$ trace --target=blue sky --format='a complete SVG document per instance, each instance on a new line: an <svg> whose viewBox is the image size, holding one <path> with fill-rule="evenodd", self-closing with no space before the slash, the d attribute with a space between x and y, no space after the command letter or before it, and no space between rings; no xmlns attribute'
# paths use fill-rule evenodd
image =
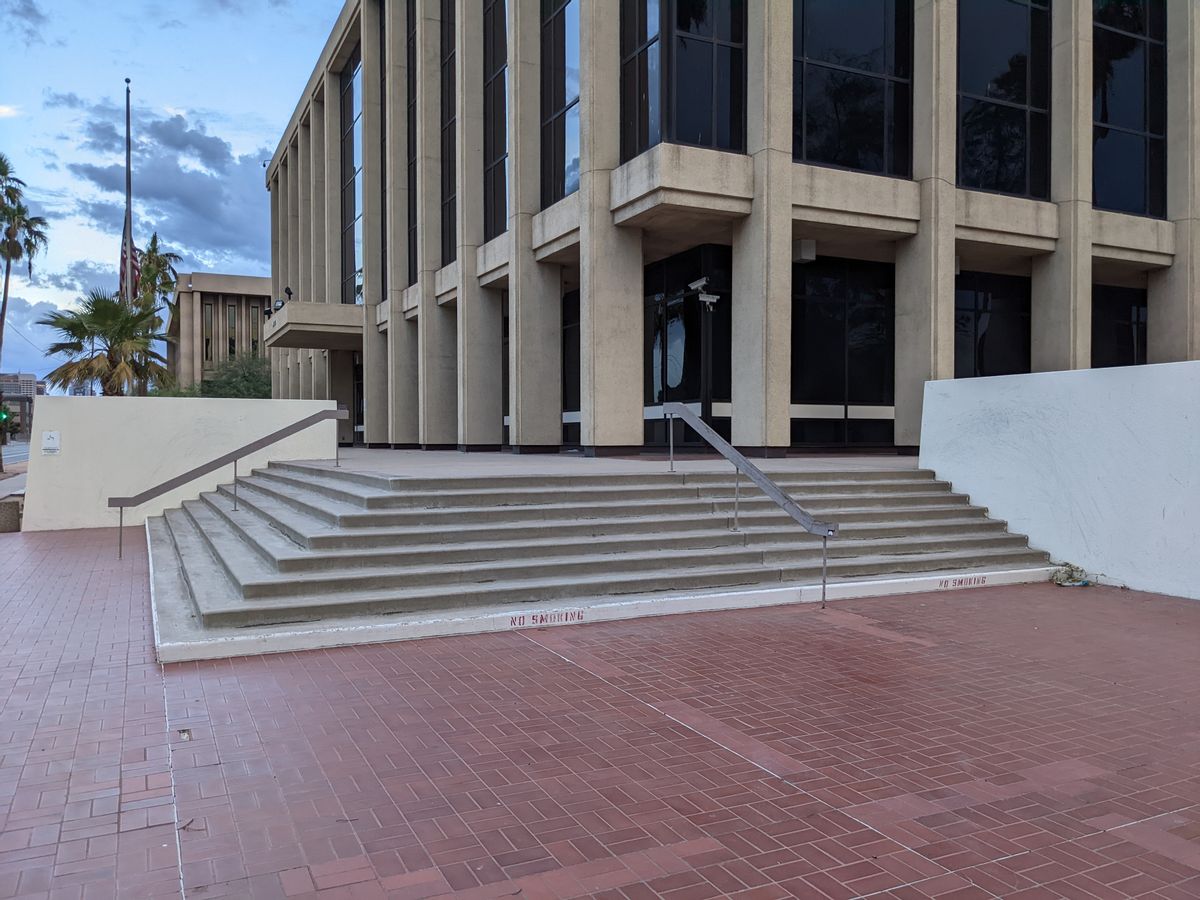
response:
<svg viewBox="0 0 1200 900"><path fill-rule="evenodd" d="M36 212L50 219L50 251L35 260L32 281L23 267L14 273L0 371L33 371L40 376L58 364L41 353L53 336L33 323L54 307L64 307L94 286L116 291L124 196L124 77L133 79L135 239L142 247L155 229L163 246L185 256L182 270L269 274L269 206L261 162L271 156L343 2L335 0L0 0L4 47L0 57L0 152L9 156Z"/></svg>

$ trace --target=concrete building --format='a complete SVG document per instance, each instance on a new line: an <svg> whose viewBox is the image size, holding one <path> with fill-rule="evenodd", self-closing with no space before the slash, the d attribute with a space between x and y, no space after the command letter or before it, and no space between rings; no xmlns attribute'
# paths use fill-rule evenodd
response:
<svg viewBox="0 0 1200 900"><path fill-rule="evenodd" d="M246 353L257 355L267 352L262 341L262 328L271 307L271 278L205 273L181 273L177 278L173 313L167 325L167 333L176 340L166 346L168 367L180 387L186 388L202 381L231 356Z"/></svg>
<svg viewBox="0 0 1200 900"><path fill-rule="evenodd" d="M20 396L31 397L45 394L45 380L39 380L35 374L29 373L9 373L0 375L0 393L8 398Z"/></svg>
<svg viewBox="0 0 1200 900"><path fill-rule="evenodd" d="M277 397L337 399L353 410L354 440L375 446L543 451L573 445L601 455L665 442L662 402L687 401L738 446L769 455L803 447L912 447L918 443L925 380L1200 358L1200 5L1190 0L870 0L855 4L818 0L347 0L266 172L272 212L273 297L293 296L265 327Z"/></svg>

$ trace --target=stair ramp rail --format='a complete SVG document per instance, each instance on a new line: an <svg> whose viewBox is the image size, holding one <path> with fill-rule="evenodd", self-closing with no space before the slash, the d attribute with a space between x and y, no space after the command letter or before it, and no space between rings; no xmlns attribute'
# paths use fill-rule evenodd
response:
<svg viewBox="0 0 1200 900"><path fill-rule="evenodd" d="M805 531L822 539L822 568L821 597L822 609L826 605L828 539L838 537L839 528L837 524L819 521L801 507L777 484L743 454L726 441L685 404L677 402L663 403L663 412L668 418L670 472L675 472L674 436L674 419L678 417L712 448L733 465L735 474L733 531L739 531L740 480L743 475Z"/></svg>
<svg viewBox="0 0 1200 900"><path fill-rule="evenodd" d="M107 498L107 507L119 509L118 548L118 560L123 556L123 518L125 509L139 506L200 477L232 463L233 469L233 494L234 510L237 511L238 461L244 457L324 421L349 419L349 412L344 407L319 411L172 478L132 496ZM335 439L335 466L340 467L340 453Z"/></svg>

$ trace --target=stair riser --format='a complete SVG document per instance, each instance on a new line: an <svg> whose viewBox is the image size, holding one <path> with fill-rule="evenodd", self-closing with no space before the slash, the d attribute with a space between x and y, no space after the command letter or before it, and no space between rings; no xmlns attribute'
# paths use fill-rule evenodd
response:
<svg viewBox="0 0 1200 900"><path fill-rule="evenodd" d="M389 535L380 535L351 531L310 537L307 544L314 549L359 548L391 546L399 542L409 544L465 541L518 540L525 538L543 538L552 535L574 538L634 533L654 533L661 530L676 531L717 527L732 528L732 517L692 519L634 519L618 522L606 522L601 519L570 522L532 523L467 531L459 529L426 529ZM978 518L980 522L987 521L984 509L965 506L950 510L933 507L845 513L839 513L838 520L842 525L860 522L886 522L890 520L926 519L935 520L949 516ZM740 521L741 528L752 535L759 529L794 528L795 524L790 518L781 514L776 516L741 516ZM812 510L817 517L832 511Z"/></svg>
<svg viewBox="0 0 1200 900"><path fill-rule="evenodd" d="M268 468L273 470L332 479L384 491L421 491L434 493L458 490L482 490L496 487L498 481L514 489L531 488L591 488L618 485L625 487L662 485L664 478L672 477L687 485L719 485L730 481L732 469L717 463L718 470L700 473L678 471L672 476L664 462L661 472L595 475L556 475L447 478L393 477L341 469L309 466L301 463L271 462ZM798 473L782 472L768 473L779 484L800 484L850 480L873 481L932 481L935 475L931 470L844 469Z"/></svg>
<svg viewBox="0 0 1200 900"><path fill-rule="evenodd" d="M599 578L610 574L629 575L671 567L674 571L717 566L744 567L763 564L768 568L820 565L820 545L807 542L788 549L726 547L706 552L642 558L601 554L589 559L565 561L531 555L525 558L516 555L490 569L465 571L453 565L423 569L410 573L374 573L370 567L340 568L324 577L301 581L282 580L244 585L243 592L247 599L286 596L299 591L310 594L391 589L419 590L426 586L461 583L465 586L479 584L488 576L496 580L521 581L549 578ZM1024 539L1001 534L988 538L946 538L920 542L907 542L872 546L866 542L836 542L830 546L829 558L853 560L865 555L885 555L902 559L935 552L995 551L1006 548L1028 552Z"/></svg>
<svg viewBox="0 0 1200 900"><path fill-rule="evenodd" d="M273 610L248 608L206 615L204 619L207 624L244 625L318 620L326 617L362 614L376 614L464 607L476 605L574 599L595 595L594 587L566 582L557 585L510 588L500 584L491 589L474 586L455 592L452 603L444 596L411 596L396 599L280 608ZM669 591L676 593L711 588L743 586L768 587L781 582L812 583L820 581L821 569L819 565L775 570L763 569L761 577L738 572L659 576L647 575L643 578L612 580L608 593L615 595ZM856 578L937 571L945 568L945 563L920 557L871 563L857 563L845 560L830 560L829 578ZM988 558L988 567L1007 564L1033 567L1045 564L1045 555L1027 551ZM954 570L969 570L969 566L959 565Z"/></svg>
<svg viewBox="0 0 1200 900"><path fill-rule="evenodd" d="M227 557L213 539L213 535L196 516L193 505L194 501L185 502L182 510L201 537L211 554L216 558L225 574L237 589L241 587L235 570ZM265 552L253 541L244 540L244 544L248 547L266 564L273 568L273 563ZM226 518L221 513L204 503L204 508L223 519ZM250 596L243 591L244 596ZM239 528L238 535L242 534Z"/></svg>
<svg viewBox="0 0 1200 900"><path fill-rule="evenodd" d="M586 519L500 523L494 528L464 530L456 528L453 521L445 531L434 527L393 535L359 534L352 530L322 534L302 533L275 519L255 501L260 494L293 510L310 515L332 526L337 517L315 503L309 503L275 489L270 484L244 485L240 489L241 502L257 511L296 542L318 550L384 547L402 544L472 541L537 539L549 535L582 537L707 529L732 526L732 507L723 516L713 517L707 513L697 517L596 520ZM884 509L844 510L821 507L811 507L814 516L835 517L842 524L868 523L884 525L890 520L934 520L948 516L977 518L986 522L984 509L960 504L946 510L947 504L897 505ZM748 508L743 504L739 519L740 525L751 533L758 529L795 528L792 519L772 507ZM363 527L412 527L403 515L398 522L392 514L382 513L348 517L342 524ZM219 489L228 496L232 494L228 485ZM953 502L960 499L950 495L947 500ZM924 504L926 500L912 500Z"/></svg>
<svg viewBox="0 0 1200 900"><path fill-rule="evenodd" d="M542 508L530 506L517 506L476 509L425 509L352 512L338 516L339 527L432 526L486 522L490 523L524 521L581 520L600 518L637 517L648 514L659 516L707 516L715 513L724 516L733 516L734 502L697 500L693 501L675 501L615 507L581 506L569 512L565 510L548 511ZM869 497L872 505L880 507L902 507L913 506L967 504L967 498L951 494L927 496L907 495ZM820 508L835 517L840 508L862 506L862 498L815 498L804 506L810 510ZM739 504L739 515L761 511L787 518L765 497L743 499Z"/></svg>
<svg viewBox="0 0 1200 900"><path fill-rule="evenodd" d="M540 545L524 547L517 541L507 542L498 546L461 549L449 543L424 551L385 552L388 547L400 548L405 542L398 540L386 546L372 549L360 548L365 554L353 562L364 567L411 565L452 565L460 563L510 559L519 554L548 558L559 555L575 555L580 549L571 543L545 543L545 534L540 532L527 539L544 541ZM649 548L680 551L745 545L752 546L775 543L794 537L799 542L807 540L801 535L781 534L775 530L752 532L723 530L688 536L673 536L666 538L653 534L630 540L605 540L589 545L589 549L599 555L643 551ZM839 543L858 540L910 536L924 538L943 537L956 539L985 538L1004 533L1003 523L981 520L985 525L889 527L842 531ZM279 571L317 571L330 565L343 564L344 560L336 556L323 555L319 552L296 559L279 560Z"/></svg>
<svg viewBox="0 0 1200 900"><path fill-rule="evenodd" d="M373 550L354 559L354 564L363 568L390 566L450 566L487 561L502 562L523 557L546 559L579 554L579 547L568 542L532 546L508 545L463 549L450 545L434 546L424 551L400 550L390 553L384 548ZM648 535L639 539L603 541L590 545L588 550L599 559L622 553L642 552L648 549L682 552L707 549L720 550L745 546L747 542L742 534L726 531L701 533L693 536L658 539ZM281 572L312 572L347 563L337 556L322 555L318 553L291 560L281 560L278 567Z"/></svg>
<svg viewBox="0 0 1200 900"><path fill-rule="evenodd" d="M558 488L547 490L544 484L537 489L499 491L494 484L488 490L444 493L422 492L403 492L388 496L362 495L349 488L343 489L328 483L306 482L298 476L269 471L261 474L268 479L297 489L309 491L368 510L453 509L505 508L554 504L577 504L581 506L604 504L619 506L623 505L675 503L707 499L732 500L738 492L731 480L719 485L703 486L676 485L618 489L606 487L584 489ZM875 483L856 482L823 484L780 485L803 505L810 498L876 496L895 496L913 493L933 493L950 494L950 487L946 482L928 481ZM743 479L739 496L746 502L767 500L754 485Z"/></svg>
<svg viewBox="0 0 1200 900"><path fill-rule="evenodd" d="M316 620L333 616L383 614L415 610L457 608L483 604L532 602L575 598L595 594L594 588L565 582L561 584L515 588L474 586L455 592L452 600L440 595L433 595L427 598L409 597L403 599L332 604L305 605L273 610L253 607L207 614L203 617L206 624L221 625L243 625ZM699 575L646 576L620 583L611 582L612 592L618 594L673 590L682 591L727 587L778 583L778 579L768 582L760 580L758 576L735 572L718 572Z"/></svg>

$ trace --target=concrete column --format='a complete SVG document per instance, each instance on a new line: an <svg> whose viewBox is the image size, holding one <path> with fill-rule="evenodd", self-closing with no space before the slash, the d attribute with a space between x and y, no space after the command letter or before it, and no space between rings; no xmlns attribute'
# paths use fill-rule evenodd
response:
<svg viewBox="0 0 1200 900"><path fill-rule="evenodd" d="M176 297L177 306L175 314L178 324L178 344L174 346L168 345L168 358L174 360L174 371L178 387L190 386L196 335L193 330L192 309L192 291L178 290Z"/></svg>
<svg viewBox="0 0 1200 900"><path fill-rule="evenodd" d="M1200 359L1200 9L1193 0L1167 0L1167 19L1169 30L1167 38L1167 215L1175 226L1175 257L1172 267L1151 273L1148 282L1148 362L1155 363Z"/></svg>
<svg viewBox="0 0 1200 900"><path fill-rule="evenodd" d="M298 128L297 148L298 246L296 284L292 286L300 302L311 302L313 298L312 261L312 145L310 122L302 122ZM298 353L300 358L300 399L313 399L314 381L312 349L299 349Z"/></svg>
<svg viewBox="0 0 1200 900"><path fill-rule="evenodd" d="M457 383L458 445L463 450L498 449L503 442L502 351L503 316L499 291L481 289L476 272L477 249L483 242L483 99L481 87L483 76L483 4L471 0L459 3L456 12L456 235L459 276L457 292Z"/></svg>
<svg viewBox="0 0 1200 900"><path fill-rule="evenodd" d="M457 447L457 331L454 308L437 305L435 293L435 273L441 266L440 227L440 130L439 97L440 0L416 0L420 15L416 37L418 107L417 111L418 257L418 374L419 440L422 447L428 449L447 449Z"/></svg>
<svg viewBox="0 0 1200 900"><path fill-rule="evenodd" d="M277 349L269 349L269 354L271 374L271 397L275 399L282 398L281 360L282 356L281 352Z"/></svg>
<svg viewBox="0 0 1200 900"><path fill-rule="evenodd" d="M363 66L363 190L364 284L365 323L363 333L364 442L370 446L388 445L388 385L387 338L376 326L376 309L384 297L383 246L383 110L381 90L381 77L383 65L380 0L362 0L361 47Z"/></svg>
<svg viewBox="0 0 1200 900"><path fill-rule="evenodd" d="M323 123L321 130L323 141L323 189L320 195L314 194L314 215L319 218L319 226L324 235L321 247L324 262L319 268L324 280L313 287L319 299L329 303L341 303L341 224L342 220L340 184L341 161L340 126L340 75L326 70L323 77L322 102ZM334 399L350 410L353 399L352 367L347 376L345 394L335 393L334 367L336 357L343 354L323 349L320 353L319 366L314 369L314 395L319 381L323 381L324 399ZM341 422L339 426L339 440L352 441L352 422ZM314 281L318 270L314 267Z"/></svg>
<svg viewBox="0 0 1200 900"><path fill-rule="evenodd" d="M557 451L562 442L562 294L560 266L539 263L534 257L532 243L532 219L540 209L540 9L538 0L507 0L508 65L508 214L509 258L510 442L514 452Z"/></svg>
<svg viewBox="0 0 1200 900"><path fill-rule="evenodd" d="M283 219L283 201L280 175L282 165L270 180L268 187L270 197L271 283L272 300L280 295L282 287L281 279L282 277L284 246L282 239Z"/></svg>
<svg viewBox="0 0 1200 900"><path fill-rule="evenodd" d="M580 256L580 326L581 444L590 455L644 444L644 338L642 230L614 226L611 211L611 171L620 165L619 20L608 0L580 0L581 97Z"/></svg>
<svg viewBox="0 0 1200 900"><path fill-rule="evenodd" d="M895 341L895 442L898 447L919 445L924 385L927 380L954 377L954 310L955 276L957 28L955 4L936 0L917 0L914 12L914 94L913 177L920 184L921 218L917 235L897 243L895 274L896 302Z"/></svg>
<svg viewBox="0 0 1200 900"><path fill-rule="evenodd" d="M310 157L308 204L306 208L308 212L309 270L304 299L309 302L326 302L326 240L336 240L336 232L330 230L326 221L325 198L326 167L325 114L324 93L323 89L312 102L309 125ZM335 172L333 180L338 180Z"/></svg>
<svg viewBox="0 0 1200 900"><path fill-rule="evenodd" d="M1050 116L1051 160L1051 200L1058 207L1059 231L1055 252L1033 259L1031 317L1031 366L1034 372L1087 368L1091 361L1092 268L1092 158L1093 136L1092 54L1093 12L1091 0L1064 0L1052 6L1052 47L1051 70L1054 95Z"/></svg>
<svg viewBox="0 0 1200 900"><path fill-rule="evenodd" d="M327 71L324 76L324 165L326 174L324 195L325 271L324 300L329 303L340 303L342 266L341 247L342 218L341 203L341 162L340 77L338 73Z"/></svg>
<svg viewBox="0 0 1200 900"><path fill-rule="evenodd" d="M406 54L407 19L406 4L393 2L385 5L387 44L385 56L388 73L386 88L388 169L387 214L389 243L387 255L390 317L387 335L389 415L388 440L393 446L414 447L419 445L417 392L418 372L417 324L403 319L403 293L408 284L407 206L408 198L407 155L407 80L409 72Z"/></svg>
<svg viewBox="0 0 1200 900"><path fill-rule="evenodd" d="M294 293L298 290L300 275L300 230L300 168L298 143L294 142L289 147L287 154L288 165L287 170L287 188L288 194L287 217L287 267L284 287L290 287Z"/></svg>
<svg viewBox="0 0 1200 900"><path fill-rule="evenodd" d="M732 262L732 443L753 452L781 453L790 443L792 280L791 266L792 74L792 3L768 3L747 5L747 149L754 161L755 197L751 214L734 224Z"/></svg>
<svg viewBox="0 0 1200 900"><path fill-rule="evenodd" d="M180 373L180 387L188 387L201 380L203 366L202 317L201 294L198 290L187 293L189 299L186 308L180 301L181 331L182 336L183 326L187 326L188 338L181 338L181 346L187 349L186 356L181 358Z"/></svg>
<svg viewBox="0 0 1200 900"><path fill-rule="evenodd" d="M297 294L299 300L310 303L313 299L312 260L312 235L313 229L312 200L312 138L310 126L307 122L299 125L297 152L298 165L297 180L298 202L298 247L296 284L291 285Z"/></svg>
<svg viewBox="0 0 1200 900"><path fill-rule="evenodd" d="M337 401L339 405L351 411L351 417L345 420L339 420L337 426L339 443L350 444L354 442L353 401L353 359L350 351L328 351L329 365L330 399Z"/></svg>
<svg viewBox="0 0 1200 900"><path fill-rule="evenodd" d="M290 287L296 296L300 281L300 251L301 239L300 190L299 129L295 141L290 144L287 153L288 163L288 264L285 288ZM298 349L289 349L289 397L293 399L303 399L301 373L301 360L304 353ZM303 296L298 294L297 299L303 301Z"/></svg>
<svg viewBox="0 0 1200 900"><path fill-rule="evenodd" d="M290 150L285 150L282 156L278 172L279 206L279 252L278 281L275 298L284 298L284 288L290 284L291 240L290 236L291 224L290 213L289 166ZM279 398L292 400L290 374L290 369L293 353L292 349L282 348L276 351L280 357Z"/></svg>

